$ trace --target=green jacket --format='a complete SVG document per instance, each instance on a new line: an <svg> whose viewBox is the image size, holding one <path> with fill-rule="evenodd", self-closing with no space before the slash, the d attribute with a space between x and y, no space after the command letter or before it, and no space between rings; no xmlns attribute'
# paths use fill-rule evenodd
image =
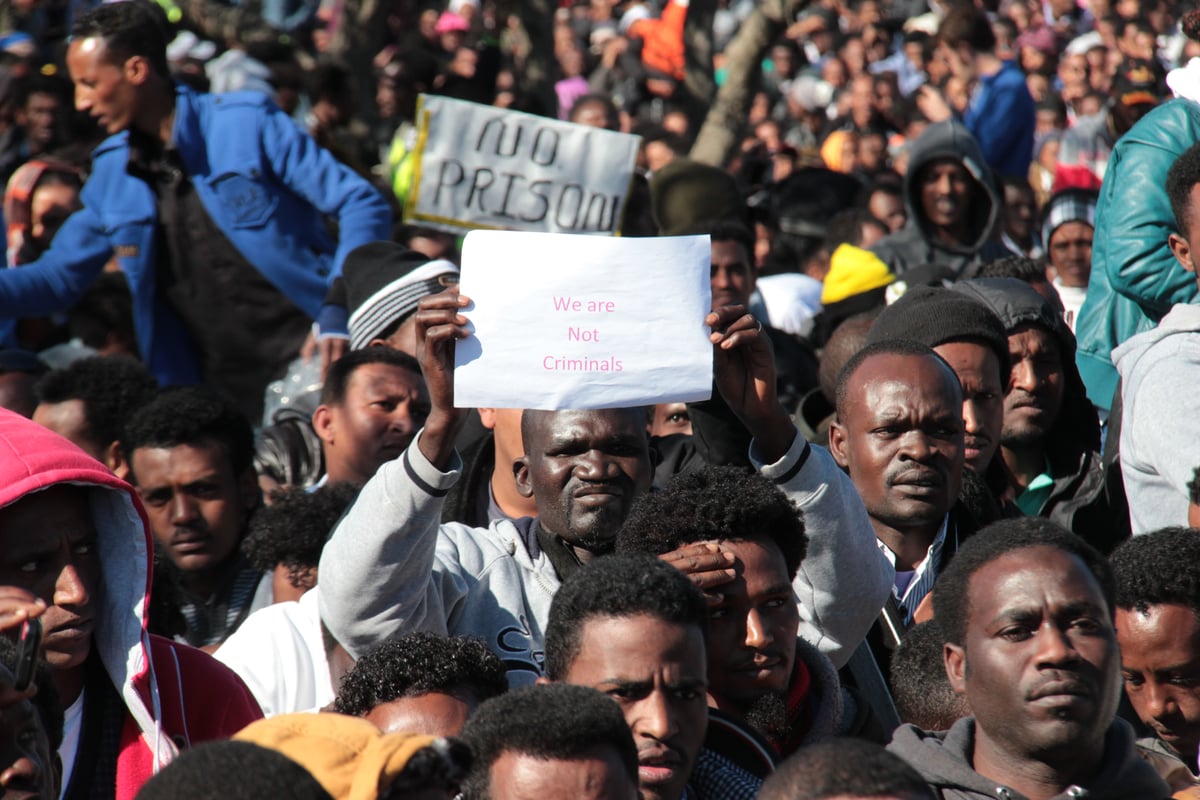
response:
<svg viewBox="0 0 1200 800"><path fill-rule="evenodd" d="M1154 328L1174 304L1197 302L1196 277L1178 265L1168 246L1168 236L1177 229L1165 188L1167 173L1177 157L1200 139L1200 104L1177 98L1153 110L1116 142L1100 191L1088 293L1076 324L1077 364L1092 404L1109 411L1119 375L1111 362L1111 350L1133 335Z"/></svg>

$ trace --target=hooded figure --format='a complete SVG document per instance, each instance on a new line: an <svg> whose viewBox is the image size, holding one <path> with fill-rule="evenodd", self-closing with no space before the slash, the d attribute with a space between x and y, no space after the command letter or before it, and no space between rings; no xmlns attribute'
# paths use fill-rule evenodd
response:
<svg viewBox="0 0 1200 800"><path fill-rule="evenodd" d="M966 268L980 262L1012 255L998 242L990 241L1003 203L978 144L964 125L953 121L931 124L913 144L904 183L904 194L908 220L903 229L880 240L872 249L898 277L913 267L929 264L947 268L961 276ZM922 179L927 171L944 162L956 162L965 170L968 189L964 197L951 200L957 207L944 211L960 220L963 232L957 242L952 243L935 233L929 205L923 198Z"/></svg>
<svg viewBox="0 0 1200 800"><path fill-rule="evenodd" d="M1057 417L1042 443L1047 465L1046 473L1052 482L1036 514L1054 521L1083 538L1106 554L1128 535L1123 494L1110 495L1100 454L1100 434L1098 418L1090 401L1075 361L1076 342L1063 317L1048 301L1026 282L1011 278L981 278L954 284L951 289L980 301L997 315L1010 336L1023 325L1038 326L1054 336L1059 346L1063 378L1062 399Z"/></svg>
<svg viewBox="0 0 1200 800"><path fill-rule="evenodd" d="M146 515L134 490L73 444L28 419L0 409L0 543L9 560L20 559L21 565L4 564L14 594L25 588L46 602L44 647L66 708L62 747L64 798L110 798L132 800L143 783L182 749L201 741L228 737L262 715L251 694L234 674L203 652L147 633L152 542ZM83 530L63 530L52 509L45 528L16 524L35 502L47 505L38 492L56 491L55 504L74 507L83 492L83 510L96 534L93 545L87 523L74 526ZM52 553L32 555L56 533L62 537ZM74 648L79 665L59 665L67 648ZM80 679L73 693L63 693L62 683Z"/></svg>

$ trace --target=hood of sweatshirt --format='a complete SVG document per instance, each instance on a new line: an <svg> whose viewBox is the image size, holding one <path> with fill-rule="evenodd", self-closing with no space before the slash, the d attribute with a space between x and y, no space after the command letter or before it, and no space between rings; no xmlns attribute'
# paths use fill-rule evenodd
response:
<svg viewBox="0 0 1200 800"><path fill-rule="evenodd" d="M1162 319L1157 327L1130 338L1113 350L1112 359L1125 384L1124 392L1129 393L1134 372L1143 361L1150 350L1174 337L1185 336L1190 337L1200 331L1200 305L1180 304L1173 307L1171 311ZM1167 356L1166 351L1161 351Z"/></svg>
<svg viewBox="0 0 1200 800"><path fill-rule="evenodd" d="M917 228L925 240L935 243L938 248L962 255L976 254L992 234L1001 208L1000 198L978 143L965 126L954 121L931 124L913 144L903 188L908 217L907 228ZM971 177L975 190L969 210L968 240L956 247L947 244L936 238L930 229L920 196L920 186L917 178L923 167L938 159L952 159L961 163Z"/></svg>
<svg viewBox="0 0 1200 800"><path fill-rule="evenodd" d="M98 555L101 566L100 588L92 646L159 764L171 760L176 750L169 738L161 733L161 706L153 673L146 622L153 548L150 529L139 498L131 487L66 439L19 415L0 408L0 507L8 506L26 496L62 484L85 487L98 539Z"/></svg>
<svg viewBox="0 0 1200 800"><path fill-rule="evenodd" d="M888 749L902 758L947 798L988 798L992 800L1027 800L1026 796L975 772L971 765L974 751L975 721L972 717L958 720L947 732L925 732L909 724L898 728ZM1120 800L1125 797L1143 800L1162 800L1170 795L1168 787L1151 766L1136 755L1132 728L1121 719L1114 719L1105 737L1105 749L1100 772L1084 786L1072 786L1055 798L1065 800Z"/></svg>

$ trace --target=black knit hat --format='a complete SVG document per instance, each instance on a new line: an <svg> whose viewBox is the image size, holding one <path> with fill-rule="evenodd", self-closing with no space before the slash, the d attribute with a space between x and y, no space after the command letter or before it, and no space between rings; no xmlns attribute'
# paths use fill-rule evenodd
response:
<svg viewBox="0 0 1200 800"><path fill-rule="evenodd" d="M427 256L389 241L378 241L362 245L349 252L343 262L342 275L346 291L351 349L361 349L416 311L418 300L457 282L459 268L451 262L443 260L430 260Z"/></svg>
<svg viewBox="0 0 1200 800"><path fill-rule="evenodd" d="M939 287L916 286L912 288L883 311L869 330L867 344L894 339L913 340L931 347L955 341L976 340L991 348L997 356L1000 366L1002 383L1006 383L1010 368L1007 334L999 318L984 304L963 294Z"/></svg>

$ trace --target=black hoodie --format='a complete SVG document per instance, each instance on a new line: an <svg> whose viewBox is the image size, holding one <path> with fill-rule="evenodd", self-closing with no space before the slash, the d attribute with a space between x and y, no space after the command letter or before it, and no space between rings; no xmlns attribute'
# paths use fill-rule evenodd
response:
<svg viewBox="0 0 1200 800"><path fill-rule="evenodd" d="M1063 398L1059 415L1045 442L1049 473L1055 484L1038 515L1063 525L1105 553L1129 536L1128 515L1123 493L1113 491L1106 481L1099 450L1100 440L1099 422L1076 365L1076 342L1060 313L1027 283L1013 278L981 278L953 284L952 289L982 302L998 316L1009 333L1024 324L1036 325L1050 332L1059 342L1064 377Z"/></svg>
<svg viewBox="0 0 1200 800"><path fill-rule="evenodd" d="M983 158L978 144L966 127L956 122L948 121L930 125L914 143L904 181L904 195L908 218L905 228L879 241L872 250L898 277L911 268L927 264L948 268L956 275L962 275L968 266L1012 255L1001 245L991 239L1001 207L1001 200L988 167ZM917 176L923 167L933 161L948 158L960 161L973 180L975 190L970 209L970 239L957 246L948 245L929 231L921 200Z"/></svg>

